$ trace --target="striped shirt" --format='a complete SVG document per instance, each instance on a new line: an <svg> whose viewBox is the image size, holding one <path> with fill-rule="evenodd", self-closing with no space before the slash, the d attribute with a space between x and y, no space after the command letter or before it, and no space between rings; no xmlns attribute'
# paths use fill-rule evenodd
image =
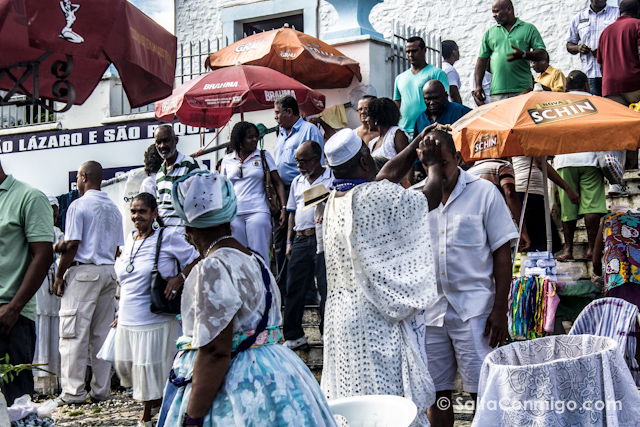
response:
<svg viewBox="0 0 640 427"><path fill-rule="evenodd" d="M607 5L604 9L597 13L589 7L578 13L571 22L566 41L576 44L584 44L593 50L598 49L600 37L605 28L615 21L619 15L619 8ZM589 78L593 78L602 77L601 69L593 53L584 54L580 53L580 58L582 65L582 70L586 73Z"/></svg>
<svg viewBox="0 0 640 427"><path fill-rule="evenodd" d="M469 173L480 178L487 180L495 185L504 196L503 185L510 184L515 184L515 176L513 168L510 162L498 159L490 159L476 162L473 167L468 170Z"/></svg>
<svg viewBox="0 0 640 427"><path fill-rule="evenodd" d="M183 226L184 224L181 218L175 212L173 207L172 192L173 183L179 178L194 170L202 169L199 163L194 159L179 152L174 164L167 173L166 160L162 165L156 176L158 212L160 217L164 222L166 226Z"/></svg>

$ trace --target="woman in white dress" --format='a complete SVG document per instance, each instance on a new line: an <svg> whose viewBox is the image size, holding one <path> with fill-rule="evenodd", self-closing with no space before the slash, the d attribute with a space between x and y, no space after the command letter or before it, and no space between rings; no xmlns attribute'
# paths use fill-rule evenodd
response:
<svg viewBox="0 0 640 427"><path fill-rule="evenodd" d="M154 222L161 224L161 220L158 216L155 196L145 192L137 195L130 204L131 218L135 228L127 238L122 254L116 261L115 268L120 284L120 296L118 316L112 326L116 326L115 347L115 369L123 386L133 388L133 399L144 402L142 418L138 425L146 427L151 425L152 409L160 406L160 401L166 376L170 369L175 350L175 342L179 334L179 325L175 315L155 314L151 312L151 273L155 259L159 230L154 229ZM169 280L164 294L169 299L174 299L189 273L198 258L198 254L190 244L186 242L182 233L165 229L162 234L162 239L158 260L158 270L161 276Z"/></svg>
<svg viewBox="0 0 640 427"><path fill-rule="evenodd" d="M281 339L280 295L274 278L267 268L265 262L232 237L230 223L236 215L236 199L231 182L216 173L195 171L175 181L173 188L173 202L177 213L185 222L187 236L203 256L187 280L182 305L183 335L178 341L178 352L165 389L158 427L196 426L334 426L335 422L317 382L303 362L289 349L276 343Z"/></svg>
<svg viewBox="0 0 640 427"><path fill-rule="evenodd" d="M400 112L396 104L390 98L377 98L370 101L368 105L368 117L367 121L370 129L379 132L379 136L372 139L367 143L373 157L383 157L390 160L408 146L409 140L407 133L398 126L400 116Z"/></svg>
<svg viewBox="0 0 640 427"><path fill-rule="evenodd" d="M33 363L47 365L42 367L47 371L34 370L34 389L40 393L49 394L56 394L59 389L58 378L60 374L59 333L59 320L60 298L54 294L52 286L55 280L59 255L54 252L54 259L43 283L36 293L36 345ZM48 196L53 211L54 225L57 221L58 213L58 201L54 196ZM65 239L64 235L58 227L54 226L54 244Z"/></svg>

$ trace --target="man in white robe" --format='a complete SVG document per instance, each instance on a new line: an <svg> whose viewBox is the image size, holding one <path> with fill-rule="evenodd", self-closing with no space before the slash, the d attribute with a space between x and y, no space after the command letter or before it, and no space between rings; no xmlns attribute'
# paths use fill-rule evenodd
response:
<svg viewBox="0 0 640 427"><path fill-rule="evenodd" d="M328 292L325 314L324 345L324 365L321 386L329 399L359 395L386 394L403 396L412 400L418 407L417 425L428 425L426 410L434 401L435 391L428 369L424 347L426 327L424 309L435 301L437 293L427 213L438 204L441 197L441 180L440 149L432 138L421 143L418 150L431 179L421 192L406 189L386 180L376 182L376 167L367 147L351 130L341 130L328 140L325 146L325 156L336 178L324 212L323 232L327 272ZM394 176L395 183L403 178Z"/></svg>

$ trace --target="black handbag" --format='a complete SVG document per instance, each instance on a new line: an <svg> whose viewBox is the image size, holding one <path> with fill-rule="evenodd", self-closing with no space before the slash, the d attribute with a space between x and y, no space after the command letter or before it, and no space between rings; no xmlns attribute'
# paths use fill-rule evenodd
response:
<svg viewBox="0 0 640 427"><path fill-rule="evenodd" d="M164 295L167 284L167 280L162 277L158 270L158 262L162 241L162 237L164 228L158 228L158 235L154 263L151 275L151 300L150 311L155 314L164 314L171 315L180 314L181 303L182 287L178 292L176 296L173 300L168 300Z"/></svg>

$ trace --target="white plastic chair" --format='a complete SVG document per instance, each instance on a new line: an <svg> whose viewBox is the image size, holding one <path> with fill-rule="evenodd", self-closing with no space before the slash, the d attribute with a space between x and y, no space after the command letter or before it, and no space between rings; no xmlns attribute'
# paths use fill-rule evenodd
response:
<svg viewBox="0 0 640 427"><path fill-rule="evenodd" d="M349 427L409 427L417 416L417 407L411 400L403 397L392 395L366 395L364 396L356 396L332 400L328 402L330 409L334 415L339 415L345 418Z"/></svg>
<svg viewBox="0 0 640 427"><path fill-rule="evenodd" d="M609 337L617 341L620 351L624 356L637 385L640 385L640 368L635 358L636 352L636 341L635 332L639 330L640 318L638 308L633 304L619 298L605 297L594 301L586 306L576 319L568 335L589 334L599 336Z"/></svg>

